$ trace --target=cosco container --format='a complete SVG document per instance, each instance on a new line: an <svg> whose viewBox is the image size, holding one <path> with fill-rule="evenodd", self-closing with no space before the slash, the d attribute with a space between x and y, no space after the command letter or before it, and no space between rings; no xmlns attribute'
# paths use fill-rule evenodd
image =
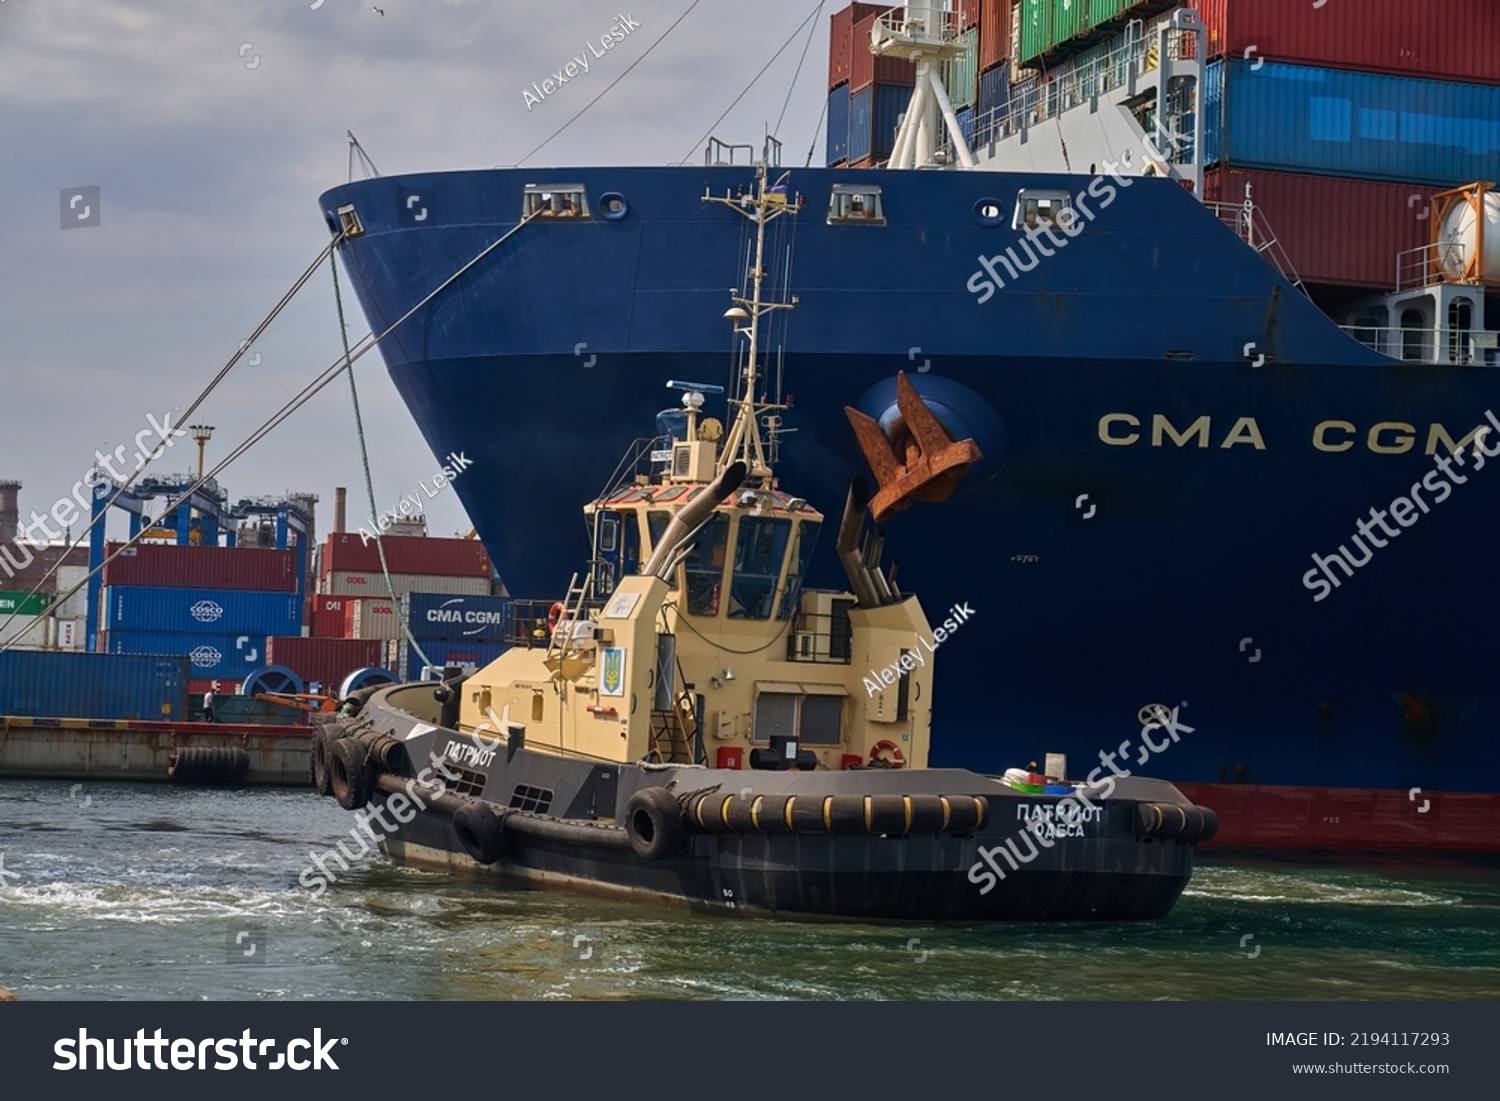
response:
<svg viewBox="0 0 1500 1101"><path fill-rule="evenodd" d="M854 25L867 17L890 10L890 6L864 3L853 3L830 15L829 53L830 57L828 87L832 88L851 79L851 64L856 44L854 38ZM863 47L868 53L868 30Z"/></svg>
<svg viewBox="0 0 1500 1101"><path fill-rule="evenodd" d="M491 563L483 544L477 540L404 536L383 536L382 541L386 567L392 574L413 574L490 579ZM380 573L382 567L380 553L375 541L356 533L332 533L322 547L321 574L345 571Z"/></svg>
<svg viewBox="0 0 1500 1101"><path fill-rule="evenodd" d="M849 156L850 106L849 85L845 83L834 89L829 95L827 111L827 163L831 166L847 161Z"/></svg>
<svg viewBox="0 0 1500 1101"><path fill-rule="evenodd" d="M1493 179L1500 164L1500 87L1276 63L1233 60L1211 63L1206 81L1205 150L1208 161L1240 166L1455 186L1467 181Z"/></svg>
<svg viewBox="0 0 1500 1101"><path fill-rule="evenodd" d="M471 578L391 573L390 579L394 594L398 598L412 592L440 592L463 595L489 595L492 585L488 578ZM385 578L378 570L372 572L338 571L324 575L319 582L319 592L325 595L344 596L389 596Z"/></svg>
<svg viewBox="0 0 1500 1101"><path fill-rule="evenodd" d="M0 653L0 714L35 717L183 721L189 662L184 658L45 651L11 651Z"/></svg>
<svg viewBox="0 0 1500 1101"><path fill-rule="evenodd" d="M160 633L133 631L110 631L105 636L104 651L111 654L162 655L187 658L192 678L241 679L254 670L268 663L265 635L197 634Z"/></svg>
<svg viewBox="0 0 1500 1101"><path fill-rule="evenodd" d="M424 593L413 593L403 599L403 610L407 624L413 636L419 639L473 640L478 641L508 642L512 636L513 606L508 597L489 596L479 597Z"/></svg>
<svg viewBox="0 0 1500 1101"><path fill-rule="evenodd" d="M388 598L361 597L345 600L345 637L352 639L375 639L386 640L400 637L401 617L399 606Z"/></svg>
<svg viewBox="0 0 1500 1101"><path fill-rule="evenodd" d="M1192 0L1206 24L1210 57L1256 58L1356 70L1485 83L1500 83L1500 3L1490 0L1361 0L1317 6L1301 0Z"/></svg>
<svg viewBox="0 0 1500 1101"><path fill-rule="evenodd" d="M871 32L880 13L872 12L854 25L851 47L851 69L850 84L852 92L856 93L862 89L876 83L913 85L915 78L915 65L909 61L895 56L876 57L870 50Z"/></svg>
<svg viewBox="0 0 1500 1101"><path fill-rule="evenodd" d="M1365 180L1220 166L1205 173L1205 199L1239 208L1248 197L1252 201L1261 230L1273 233L1285 250L1294 270L1304 281L1390 289L1395 286L1397 253L1429 244L1432 224L1431 199L1437 188L1415 184Z"/></svg>
<svg viewBox="0 0 1500 1101"><path fill-rule="evenodd" d="M440 668L447 665L459 665L471 673L495 660L508 648L504 643L492 642L418 640L429 666ZM423 663L409 642L403 640L396 644L397 662L396 670L405 680L436 679L435 677L423 678Z"/></svg>
<svg viewBox="0 0 1500 1101"><path fill-rule="evenodd" d="M380 640L286 637L273 637L266 640L268 662L286 666L298 674L307 685L317 681L326 691L336 691L341 680L350 673L362 668L385 665L385 642Z"/></svg>
<svg viewBox="0 0 1500 1101"><path fill-rule="evenodd" d="M295 632L301 627L301 600L295 593L113 586L103 590L101 629L111 631L271 635Z"/></svg>
<svg viewBox="0 0 1500 1101"><path fill-rule="evenodd" d="M290 592L298 590L296 551L255 548L232 548L146 543L127 548L104 567L101 582L106 586L137 586ZM113 554L121 544L109 543L106 552Z"/></svg>

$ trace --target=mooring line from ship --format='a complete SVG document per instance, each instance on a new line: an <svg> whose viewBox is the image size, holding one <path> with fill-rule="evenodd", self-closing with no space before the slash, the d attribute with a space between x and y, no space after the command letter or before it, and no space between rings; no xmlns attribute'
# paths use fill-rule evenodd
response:
<svg viewBox="0 0 1500 1101"><path fill-rule="evenodd" d="M352 358L347 332L347 323L343 307L336 257L330 251L329 260L332 271L334 295L345 368L348 375L360 456L369 503L372 516L379 515L373 485ZM374 537L387 593L394 609L397 601L390 575L380 525L374 524ZM432 664L402 616L397 616L397 621L408 643L421 661L424 672Z"/></svg>
<svg viewBox="0 0 1500 1101"><path fill-rule="evenodd" d="M818 26L816 18L826 5L827 0L819 0L817 8L813 13L812 18L813 22L811 27L796 69L788 88L788 92L773 132L779 134L787 110L801 72L805 63L807 53ZM825 98L822 111L826 112L827 103ZM822 116L820 112L819 128L821 128ZM814 134L814 143L817 138Z"/></svg>
<svg viewBox="0 0 1500 1101"><path fill-rule="evenodd" d="M518 223L487 246L409 309L378 336L367 334L356 342L357 351L327 368L218 463L179 496L170 502L163 515L173 512L226 467L251 448L336 378L340 373L377 346L386 337L540 214L533 213L522 217ZM61 606L118 556L141 540L150 529L144 529L126 541L66 593L56 599L53 606ZM14 642L21 638L34 627L34 623L13 638L0 643L0 653L6 652ZM345 234L341 232L331 240L326 250L333 250L345 241ZM133 477L120 487L110 504L132 483ZM249 345L249 341L232 359L229 366L234 365ZM58 566L76 545L76 541L68 545L59 561ZM12 620L24 604L23 600L0 627ZM296 284L299 289L311 275L310 271ZM325 252L321 251L314 267L320 266ZM257 336L269 323L269 319L256 329ZM277 313L289 300L289 295L277 308ZM95 526L96 520L86 529L85 534ZM55 565L43 582L56 571ZM165 453L165 443L157 452ZM107 515L107 505L99 517ZM219 377L228 372L227 366Z"/></svg>
<svg viewBox="0 0 1500 1101"><path fill-rule="evenodd" d="M195 412L244 356L246 352L280 314L318 269L326 255L330 257L343 237L341 232L320 253L304 272L283 295L268 314L204 388L178 420L179 424L189 421ZM108 514L108 510L119 500L142 475L150 464L166 452L168 444L164 440L162 445L146 457L139 467L118 485L107 503L74 540L67 543L55 563L39 580L27 597L36 595L66 561L70 554ZM0 643L0 653L4 653L46 618L45 613L13 637ZM0 629L7 627L25 605L24 599L0 624ZM59 606L82 586L75 586L63 599L55 602L54 606ZM143 535L144 531L119 549L131 546ZM91 571L82 584L86 585L93 575ZM174 502L173 509L181 502Z"/></svg>

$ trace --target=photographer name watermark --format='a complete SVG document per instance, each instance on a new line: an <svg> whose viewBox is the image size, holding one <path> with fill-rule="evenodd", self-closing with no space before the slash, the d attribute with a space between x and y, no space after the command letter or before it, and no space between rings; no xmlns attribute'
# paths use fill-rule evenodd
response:
<svg viewBox="0 0 1500 1101"><path fill-rule="evenodd" d="M571 58L548 78L532 83L530 87L523 90L523 100L528 111L559 91L570 81L590 72L589 55L596 59L601 59L612 49L641 27L641 23L627 13L617 14L617 21L598 41L598 46L593 42L586 42L584 53Z"/></svg>
<svg viewBox="0 0 1500 1101"><path fill-rule="evenodd" d="M432 479L433 488L429 491L425 483L419 483L419 492L402 499L397 507L381 515L378 520L371 518L367 527L363 526L358 529L364 546L378 537L378 533L387 531L402 520L425 512L422 493L430 500L455 480L457 476L474 463L462 452L452 452L446 457L450 465L444 465Z"/></svg>
<svg viewBox="0 0 1500 1101"><path fill-rule="evenodd" d="M919 646L904 652L901 657L890 665L879 669L872 669L867 677L863 679L863 684L867 689L867 695L872 698L886 687L893 687L898 683L903 673L912 671L920 665L925 667L926 659L922 652L923 647L930 654L948 638L952 636L965 621L976 613L966 602L953 606L941 627L935 629L930 638L919 636Z"/></svg>

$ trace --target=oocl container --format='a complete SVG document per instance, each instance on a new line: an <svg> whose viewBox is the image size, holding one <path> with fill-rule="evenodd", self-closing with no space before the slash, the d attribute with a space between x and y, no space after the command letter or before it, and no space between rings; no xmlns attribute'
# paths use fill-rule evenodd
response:
<svg viewBox="0 0 1500 1101"><path fill-rule="evenodd" d="M411 592L438 592L467 595L489 595L492 584L488 578L472 578L392 573L391 581L395 596L399 598ZM348 596L389 596L385 579L378 570L372 572L336 571L320 578L319 591L325 595Z"/></svg>
<svg viewBox="0 0 1500 1101"><path fill-rule="evenodd" d="M345 630L347 638L389 640L400 636L402 619L399 605L387 598L351 598L345 601Z"/></svg>
<svg viewBox="0 0 1500 1101"><path fill-rule="evenodd" d="M0 654L0 714L36 717L182 721L185 715L185 695L188 678L188 664L186 658L46 651L9 651Z"/></svg>

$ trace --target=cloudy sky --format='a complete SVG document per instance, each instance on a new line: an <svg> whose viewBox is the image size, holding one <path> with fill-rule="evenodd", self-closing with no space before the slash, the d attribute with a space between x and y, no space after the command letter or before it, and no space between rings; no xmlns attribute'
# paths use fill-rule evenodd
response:
<svg viewBox="0 0 1500 1101"><path fill-rule="evenodd" d="M818 12L714 132L725 139L756 143L792 93L781 132L789 161L801 162L815 137L825 96L828 20L839 0L650 0L626 8L618 0L135 0L0 0L0 478L22 481L21 508L47 510L90 468L94 452L132 441L153 414L187 406L328 241L316 196L347 177L347 131L352 130L383 174L504 165L661 164L701 157L701 138L805 19ZM340 355L331 281L325 267L193 418L217 426L208 459L220 458ZM296 491L318 494L320 531L331 529L334 486L351 488L351 527L367 514L347 380L339 379L220 476L233 498ZM373 354L356 365L378 506L392 508L438 468ZM642 28L547 101L528 110L522 93L609 30L623 12ZM427 503L434 535L471 527L455 495ZM98 186L99 210L64 230L66 194ZM195 459L187 439L149 469L187 472ZM649 48L651 54L564 132L533 153ZM367 330L351 301L351 342Z"/></svg>

